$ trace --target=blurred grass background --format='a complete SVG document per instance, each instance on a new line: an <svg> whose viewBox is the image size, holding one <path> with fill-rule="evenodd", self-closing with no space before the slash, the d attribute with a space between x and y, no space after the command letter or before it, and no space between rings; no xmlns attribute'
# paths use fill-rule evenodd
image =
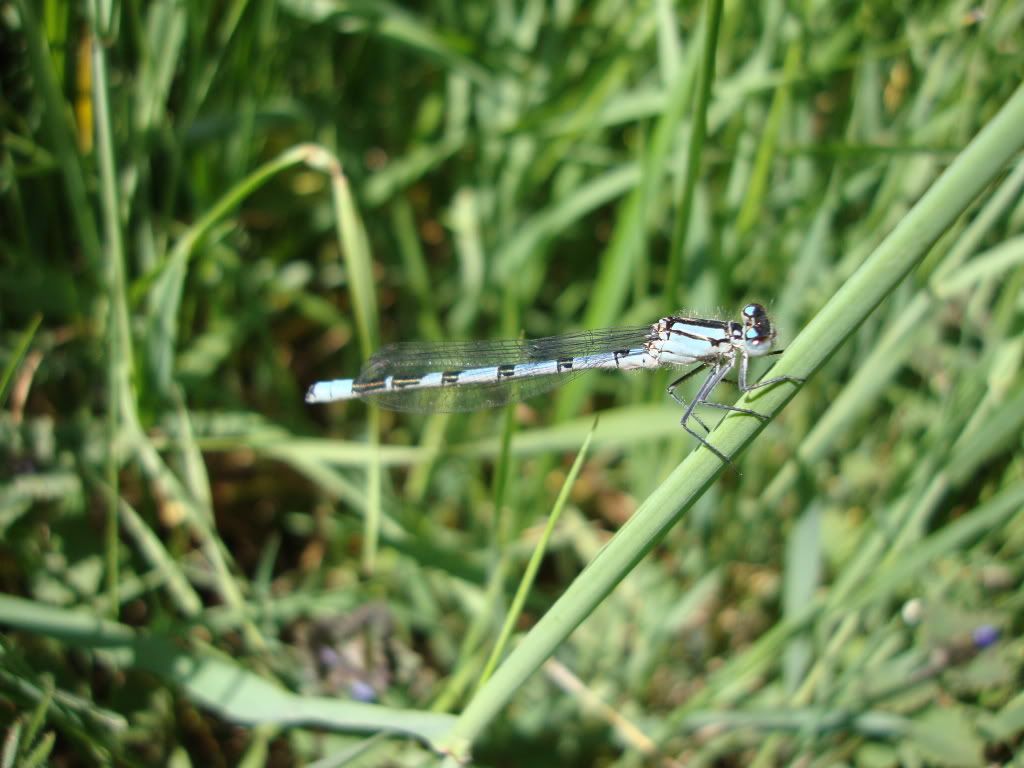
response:
<svg viewBox="0 0 1024 768"><path fill-rule="evenodd" d="M18 0L3 7L0 333L0 716L5 764L433 765L439 747L490 765L1018 765L1024 720L1021 576L1024 572L1024 239L1024 164L1017 156L746 450L544 665L513 692L482 685L508 616L514 647L602 547L694 447L664 393L667 375L589 376L548 399L463 416L401 416L350 403L309 409L301 398L310 381L352 374L380 342L505 337L652 321L679 308L730 318L750 299L768 303L786 345L827 302L1021 84L1024 7L1014 2L879 3L429 2L407 5L337 0L111 3ZM509 609L537 542L547 544L520 611ZM467 737L454 715L490 704L497 714Z"/></svg>

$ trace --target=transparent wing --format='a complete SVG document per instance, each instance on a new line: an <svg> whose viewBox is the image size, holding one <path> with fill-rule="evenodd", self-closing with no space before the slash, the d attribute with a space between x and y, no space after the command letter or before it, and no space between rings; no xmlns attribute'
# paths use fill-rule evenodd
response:
<svg viewBox="0 0 1024 768"><path fill-rule="evenodd" d="M555 375L537 377L510 382L505 381L435 388L374 393L366 395L363 399L372 401L389 410L422 413L442 413L471 411L499 406L528 399L559 386L574 378L586 369L582 368Z"/></svg>
<svg viewBox="0 0 1024 768"><path fill-rule="evenodd" d="M389 376L421 376L430 373L582 357L598 353L643 346L652 333L651 325L635 327L586 331L536 339L425 343L402 343L385 346L368 360L356 382L376 381ZM454 386L372 393L365 397L391 410L422 412L456 412L496 406L529 398L563 384L589 367L584 363L576 363L571 370L551 375Z"/></svg>
<svg viewBox="0 0 1024 768"><path fill-rule="evenodd" d="M371 356L361 371L357 380L373 380L392 375L404 374L421 376L432 372L541 361L580 356L642 345L652 334L651 326L584 331L535 339L511 340L483 340L459 342L404 342L385 346Z"/></svg>

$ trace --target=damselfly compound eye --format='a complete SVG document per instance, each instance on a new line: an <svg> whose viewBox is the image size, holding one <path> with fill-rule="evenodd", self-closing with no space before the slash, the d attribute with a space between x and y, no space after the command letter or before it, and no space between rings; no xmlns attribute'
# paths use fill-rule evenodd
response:
<svg viewBox="0 0 1024 768"><path fill-rule="evenodd" d="M763 305L752 303L744 307L741 314L745 317L743 340L744 349L750 356L757 356L766 354L774 347L775 330Z"/></svg>

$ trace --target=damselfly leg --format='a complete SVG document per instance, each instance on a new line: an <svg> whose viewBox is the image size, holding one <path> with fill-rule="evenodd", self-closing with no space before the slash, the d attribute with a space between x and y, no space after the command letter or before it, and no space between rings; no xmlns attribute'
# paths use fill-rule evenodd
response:
<svg viewBox="0 0 1024 768"><path fill-rule="evenodd" d="M785 382L789 382L797 384L803 384L806 379L784 375L761 381L751 385L747 385L747 377L749 358L744 355L740 362L738 389L743 393Z"/></svg>
<svg viewBox="0 0 1024 768"><path fill-rule="evenodd" d="M771 417L750 409L716 402L709 399L712 392L737 363L735 357L727 357L715 363L710 363L697 367L675 380L668 386L667 391L674 401L685 409L680 424L684 429L725 463L731 463L730 459L708 442L703 436L691 429L688 422L693 419L709 434L711 430L695 412L695 408L700 405L750 416L766 422ZM743 393L784 382L803 383L804 379L788 376L779 376L752 384L747 383L749 359L747 355L740 353L737 388ZM707 367L711 367L712 371L690 403L686 402L676 391L679 386Z"/></svg>

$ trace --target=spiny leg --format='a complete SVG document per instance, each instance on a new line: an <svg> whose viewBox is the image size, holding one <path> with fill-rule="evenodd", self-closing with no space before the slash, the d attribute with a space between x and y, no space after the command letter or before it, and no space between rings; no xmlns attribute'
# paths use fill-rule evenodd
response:
<svg viewBox="0 0 1024 768"><path fill-rule="evenodd" d="M749 360L748 355L742 355L739 365L739 372L737 386L741 392L746 392L786 381L797 383L804 383L804 379L786 376L777 377L750 385L746 382ZM736 412L755 417L763 421L768 421L770 417L750 409L705 400L698 403L706 406L728 411Z"/></svg>
<svg viewBox="0 0 1024 768"><path fill-rule="evenodd" d="M738 387L741 392L746 392L774 385L786 381L798 384L804 383L805 379L789 376L780 376L765 380L749 385L747 383L747 373L749 361L749 357L744 354L741 359L739 368Z"/></svg>
<svg viewBox="0 0 1024 768"><path fill-rule="evenodd" d="M686 401L675 392L676 388L683 383L691 378L706 367L705 365L698 365L698 366L684 374L671 383L667 388L667 393L671 396L674 401L685 409L689 407ZM710 433L710 430L704 422L694 412L693 417L700 426L704 428L706 433Z"/></svg>
<svg viewBox="0 0 1024 768"><path fill-rule="evenodd" d="M803 383L806 380L794 377L779 377L764 383L776 383L781 380L789 380L795 382ZM765 356L775 356L780 355L786 350L775 350L767 353ZM738 382L726 377L723 381L738 388ZM752 388L757 388L762 385L758 384Z"/></svg>
<svg viewBox="0 0 1024 768"><path fill-rule="evenodd" d="M706 366L700 366L688 372L671 383L667 389L669 395L680 405L690 410L691 417L696 420L709 434L710 430L693 409L689 408L689 404L674 391L677 387L703 369ZM767 421L770 417L750 409L719 403L707 399L710 395L710 390L702 400L700 393L694 399L693 406L701 405L727 411L745 414L762 420ZM740 378L745 380L747 357L743 356L740 365ZM749 386L744 389L737 384L741 391L747 391L758 388L761 384ZM764 383L771 383L789 379L781 377ZM730 379L722 376L720 380L733 383ZM731 369L733 365L729 365L727 370Z"/></svg>
<svg viewBox="0 0 1024 768"><path fill-rule="evenodd" d="M681 422L682 428L703 445L706 448L714 454L725 464L732 464L731 460L712 445L703 437L698 433L691 429L685 422Z"/></svg>
<svg viewBox="0 0 1024 768"><path fill-rule="evenodd" d="M734 412L755 417L763 421L768 421L770 417L753 410L707 400L699 404L701 405L731 412Z"/></svg>
<svg viewBox="0 0 1024 768"><path fill-rule="evenodd" d="M710 391L701 400L699 392L693 403L694 409L681 397L674 391L678 386L706 367L702 365L688 372L671 383L667 389L669 395L681 406L689 411L691 417L704 429L706 433L710 433L710 429L696 413L695 406L700 405L746 414L764 420L770 418L752 410L726 405L705 399L710 395ZM729 371L733 365L729 365L725 371ZM720 380L726 381L724 374Z"/></svg>
<svg viewBox="0 0 1024 768"><path fill-rule="evenodd" d="M702 385L694 399L687 407L680 422L681 426L709 450L727 464L731 463L730 459L713 446L705 439L689 427L687 423L692 416L696 405L706 403L710 394L718 384L732 368L735 362L734 357L730 359L716 363L711 373ZM704 424L698 418L698 423Z"/></svg>

